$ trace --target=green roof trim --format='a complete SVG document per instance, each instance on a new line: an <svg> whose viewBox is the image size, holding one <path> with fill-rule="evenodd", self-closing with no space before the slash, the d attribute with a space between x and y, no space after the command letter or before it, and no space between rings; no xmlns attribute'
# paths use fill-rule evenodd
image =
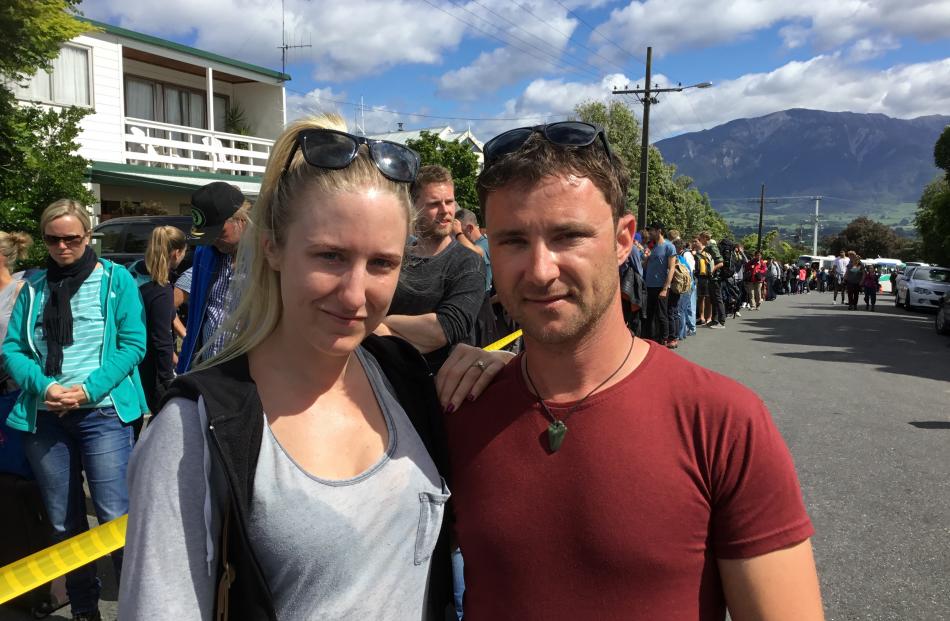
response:
<svg viewBox="0 0 950 621"><path fill-rule="evenodd" d="M262 177L250 175L246 176L227 174L177 170L137 165L95 161L85 172L86 179L95 183L141 187L151 187L169 190L182 190L190 192L206 183L204 180L232 182L257 183L262 182ZM181 177L181 181L156 178L157 175L164 177Z"/></svg>
<svg viewBox="0 0 950 621"><path fill-rule="evenodd" d="M208 60L255 73L281 81L289 81L293 78L288 74L244 62L182 44L137 32L117 26L83 17L76 16L78 20L89 24L102 31L144 43L192 55Z"/></svg>

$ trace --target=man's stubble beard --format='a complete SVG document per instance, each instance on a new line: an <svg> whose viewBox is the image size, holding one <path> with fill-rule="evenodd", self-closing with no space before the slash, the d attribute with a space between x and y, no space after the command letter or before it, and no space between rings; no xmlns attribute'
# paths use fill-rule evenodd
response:
<svg viewBox="0 0 950 621"><path fill-rule="evenodd" d="M580 302L579 298L574 295L570 298L576 312L573 318L557 332L547 328L542 316L534 315L530 317L524 313L518 312L519 317L512 314L512 319L519 323L527 336L545 345L558 346L573 344L583 340L594 331L611 308L615 296L619 287L619 277L612 288L605 275L599 282L594 285L594 294L589 304ZM535 326L536 322L540 322L542 326Z"/></svg>

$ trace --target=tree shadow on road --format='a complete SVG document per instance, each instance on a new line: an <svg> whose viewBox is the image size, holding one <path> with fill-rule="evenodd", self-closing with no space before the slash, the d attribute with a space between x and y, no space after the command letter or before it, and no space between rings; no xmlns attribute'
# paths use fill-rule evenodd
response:
<svg viewBox="0 0 950 621"><path fill-rule="evenodd" d="M950 430L950 421L912 421L908 424L920 429L933 429Z"/></svg>
<svg viewBox="0 0 950 621"><path fill-rule="evenodd" d="M799 345L816 349L810 351L775 353L780 357L841 363L852 363L872 365L885 372L944 381L950 380L950 339L935 333L932 314L912 313L882 304L893 300L885 295L874 312L848 311L842 306L816 309L808 308L796 316L771 317L766 314L740 320L745 328L753 328L756 340L779 344Z"/></svg>

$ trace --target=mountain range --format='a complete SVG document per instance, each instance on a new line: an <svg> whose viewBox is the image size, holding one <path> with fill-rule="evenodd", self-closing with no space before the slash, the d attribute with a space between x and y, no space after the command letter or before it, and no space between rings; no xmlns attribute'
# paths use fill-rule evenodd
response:
<svg viewBox="0 0 950 621"><path fill-rule="evenodd" d="M858 215L867 215L895 226L906 226L913 217L914 206L924 187L939 174L933 160L934 143L950 121L950 116L935 115L909 119L899 119L877 114L791 109L756 118L734 120L708 130L680 135L655 143L665 161L675 164L679 174L690 176L701 191L707 193L735 230L748 228L750 205L745 201L729 200L744 197L758 197L763 182L768 195L781 197L819 195L826 197L821 206L826 225L832 229ZM807 200L780 200L779 206L768 209L782 227L795 226L814 209Z"/></svg>

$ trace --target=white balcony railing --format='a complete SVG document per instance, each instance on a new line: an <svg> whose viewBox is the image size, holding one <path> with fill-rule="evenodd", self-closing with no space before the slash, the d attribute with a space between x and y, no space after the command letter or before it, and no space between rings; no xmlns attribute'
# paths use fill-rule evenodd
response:
<svg viewBox="0 0 950 621"><path fill-rule="evenodd" d="M241 175L262 175L273 144L273 140L206 130L126 117L125 122L125 150L124 155L126 163L160 168Z"/></svg>

